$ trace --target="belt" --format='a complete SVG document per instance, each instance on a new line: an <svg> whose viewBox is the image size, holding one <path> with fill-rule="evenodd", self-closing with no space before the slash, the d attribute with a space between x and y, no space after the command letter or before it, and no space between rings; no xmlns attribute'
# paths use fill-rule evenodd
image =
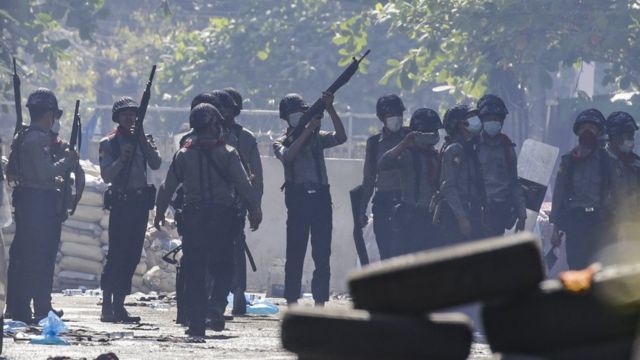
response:
<svg viewBox="0 0 640 360"><path fill-rule="evenodd" d="M314 183L294 183L292 184L287 184L287 187L289 187L294 190L307 192L305 193L309 194L314 194L321 191L325 191L329 189L329 185Z"/></svg>

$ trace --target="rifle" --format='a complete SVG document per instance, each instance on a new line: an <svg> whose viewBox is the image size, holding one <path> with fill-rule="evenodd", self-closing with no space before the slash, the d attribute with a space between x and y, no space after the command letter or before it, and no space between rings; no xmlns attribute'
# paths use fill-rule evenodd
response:
<svg viewBox="0 0 640 360"><path fill-rule="evenodd" d="M135 141L133 146L132 157L127 164L125 180L124 184L125 190L128 185L132 169L133 161L135 155L139 144L140 131L142 131L143 124L150 98L151 87L155 74L156 69L156 65L153 65L147 84L138 108L134 129L133 137Z"/></svg>
<svg viewBox="0 0 640 360"><path fill-rule="evenodd" d="M306 126L314 117L322 114L325 109L325 105L321 98L318 98L302 116L300 123L285 139L283 143L288 148L302 132ZM330 86L326 91L334 94L343 86L348 82L358 69L359 65L370 52L370 50L367 50L364 55L359 58L361 59L352 58L352 62L334 82Z"/></svg>
<svg viewBox="0 0 640 360"><path fill-rule="evenodd" d="M362 185L358 185L358 186L351 190L350 191L350 197L351 203L352 213L354 224L353 236L356 250L361 265L364 266L369 264L369 259L365 242L363 234L363 229L360 223L359 215L360 211L359 210L361 202L363 195L363 190Z"/></svg>
<svg viewBox="0 0 640 360"><path fill-rule="evenodd" d="M73 121L71 134L69 142L69 150L76 151L76 147L80 148L79 147L80 137L80 125L81 127L79 111L80 100L76 100ZM70 177L72 170L70 169L65 172L64 179L62 185L62 190L63 194L62 201L62 210L61 212L66 219L67 212L66 200L70 195ZM73 201L71 211L70 213L72 216L75 211L77 203L76 201Z"/></svg>
<svg viewBox="0 0 640 360"><path fill-rule="evenodd" d="M16 60L17 59L13 58L13 69L14 67L13 82L14 96L16 115L16 121L14 133L14 136L23 129L23 123L21 101L21 89L20 91L21 83L20 78L17 72Z"/></svg>

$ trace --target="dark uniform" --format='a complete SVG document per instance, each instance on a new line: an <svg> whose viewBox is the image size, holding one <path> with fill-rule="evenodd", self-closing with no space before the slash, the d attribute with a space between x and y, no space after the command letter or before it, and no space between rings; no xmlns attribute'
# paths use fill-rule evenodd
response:
<svg viewBox="0 0 640 360"><path fill-rule="evenodd" d="M631 115L625 112L614 112L607 117L606 127L609 138L609 142L606 148L609 154L612 169L611 184L611 195L613 219L611 236L619 241L636 240L637 217L640 212L640 157L633 150L635 133L639 128Z"/></svg>
<svg viewBox="0 0 640 360"><path fill-rule="evenodd" d="M558 231L563 230L566 234L566 250L568 266L572 269L582 269L589 266L599 248L603 245L602 241L607 229L607 224L610 219L610 157L606 150L599 146L597 138L604 130L604 117L597 109L590 109L582 112L578 115L574 124L574 133L579 136L579 145L570 152L562 156L555 183L550 221L555 225L554 238L558 237ZM585 130L585 125L591 125L597 131Z"/></svg>
<svg viewBox="0 0 640 360"><path fill-rule="evenodd" d="M399 144L408 132L406 128L402 128L402 115L405 108L400 98L395 95L387 95L378 99L376 110L378 118L383 122L384 126L380 133L372 136L367 140L364 163L362 184L363 194L360 209L360 217L364 219L369 202L373 194L372 207L374 232L381 259L386 259L393 256L395 235L392 225L392 215L394 207L402 201L402 185L403 179L401 170L396 167L379 168L378 164L381 158L385 153ZM387 118L395 118L392 123L387 124ZM399 125L397 120L400 116Z"/></svg>
<svg viewBox="0 0 640 360"><path fill-rule="evenodd" d="M301 284L304 260L310 233L311 235L312 256L315 266L311 287L315 303L320 305L329 300L330 265L332 229L332 204L323 150L343 144L346 139L338 137L337 132L313 131L303 144L297 156L290 158L289 150L303 139L299 138L290 146L285 146L285 138L298 126L291 114L302 114L308 107L302 98L296 94L289 94L280 101L280 118L288 121L290 126L285 135L274 142L273 147L275 155L283 163L285 179L284 191L287 210L287 236L284 297L290 305L297 302L301 294Z"/></svg>
<svg viewBox="0 0 640 360"><path fill-rule="evenodd" d="M412 132L397 146L383 154L379 162L380 171L394 169L401 170L402 186L402 203L394 208L392 220L396 234L396 240L393 247L393 256L400 255L436 247L443 245L442 240L433 222L433 217L429 207L433 196L438 188L439 162L439 157L434 147L439 141L438 129L442 128L442 123L437 113L432 109L420 108L411 116L410 127Z"/></svg>
<svg viewBox="0 0 640 360"><path fill-rule="evenodd" d="M484 185L481 168L476 149L476 136L481 129L480 119L473 118L475 112L470 112L467 106L456 106L445 113L444 125L448 135L441 155L442 161L440 180L439 196L434 205L435 209L434 219L438 224L447 243L452 244L484 237L485 233L482 217L486 199ZM460 224L465 222L470 225L468 234L464 234Z"/></svg>
<svg viewBox="0 0 640 360"><path fill-rule="evenodd" d="M483 131L480 136L477 148L483 175L487 198L487 206L484 219L487 232L487 236L502 236L506 229L511 229L518 219L518 230L523 230L526 217L526 210L523 190L518 181L517 166L517 158L515 150L515 145L505 134L501 133L502 124L508 113L503 101L497 96L489 94L482 97L477 103L478 115L483 123Z"/></svg>
<svg viewBox="0 0 640 360"><path fill-rule="evenodd" d="M61 195L59 189L59 181L66 171L76 167L77 161L67 157L57 161L53 160L51 136L49 128L39 122L43 112L54 111L54 117L59 118L62 112L58 107L57 100L52 92L46 89L38 89L30 95L26 105L30 111L32 123L29 127L19 133L14 140L8 166L8 174L17 184L13 191L13 202L15 209L16 235L10 249L9 286L10 309L14 319L29 323L33 321L30 303L34 302L35 321L46 317L51 308L51 292L56 255L59 247L63 212Z"/></svg>
<svg viewBox="0 0 640 360"><path fill-rule="evenodd" d="M253 133L234 121L242 109L242 97L234 89L228 88L223 91L217 90L212 92L214 106L223 113L225 120L223 124L224 128L223 141L237 149L244 168L250 179L260 203L263 193L263 170L256 139ZM246 311L245 291L246 287L246 266L245 245L246 237L244 232L246 223L247 209L243 202L237 201L237 217L233 224L232 236L234 243L234 275L230 290L234 294L233 315L244 315ZM215 299L211 298L211 308L215 308ZM227 120L226 117L233 118L234 120ZM226 294L224 298L219 300L226 301Z"/></svg>
<svg viewBox="0 0 640 360"><path fill-rule="evenodd" d="M170 166L165 180L158 193L155 225L161 224L172 196L181 183L184 192L183 257L181 261L185 280L185 299L187 306L189 327L187 334L200 337L204 336L207 299L205 279L208 268L211 272L211 277L222 286L213 287L221 291L228 291L232 277L233 255L233 242L230 234L232 221L235 214L234 206L236 192L241 197L249 211L250 217L257 220L252 221L253 229L257 228L261 214L257 197L242 166L238 153L233 147L227 145L211 132L198 135L196 140L188 140L184 147L177 152ZM211 104L200 104L191 111L190 122L193 128L208 128L220 121L221 115ZM225 304L219 304L218 315L222 315ZM211 294L217 299L226 294ZM221 331L225 326L222 318L222 327L214 330ZM215 134L221 133L219 127Z"/></svg>
<svg viewBox="0 0 640 360"><path fill-rule="evenodd" d="M106 262L101 279L101 286L103 290L103 321L139 321L139 318L129 316L124 307L124 299L131 291L131 281L136 267L140 260L148 221L149 211L153 206L155 188L147 183L147 166L153 170L160 169L161 159L150 135L146 135L146 140L134 139L129 130L119 126L112 134L102 139L99 146L101 176L110 186L105 197L105 207L110 209L109 224L109 249ZM123 97L114 103L112 120L116 121L120 112L137 109L138 104L130 98ZM123 162L120 157L125 147L132 149L137 141L139 143L129 161ZM113 302L109 301L112 294ZM130 161L134 162L129 166Z"/></svg>

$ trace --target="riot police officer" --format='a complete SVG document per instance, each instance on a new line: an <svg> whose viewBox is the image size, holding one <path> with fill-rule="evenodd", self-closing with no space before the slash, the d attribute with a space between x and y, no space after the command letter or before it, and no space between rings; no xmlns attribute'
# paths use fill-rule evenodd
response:
<svg viewBox="0 0 640 360"><path fill-rule="evenodd" d="M248 175L258 197L258 202L261 203L263 192L263 176L262 165L256 139L253 133L236 122L236 118L242 110L242 97L234 88L228 88L222 91L217 90L211 91L211 102L220 112L223 118L224 135L223 140L237 150L244 168ZM236 205L238 211L233 226L232 234L234 241L234 279L230 290L234 295L234 299L232 315L244 315L246 311L246 302L244 293L246 289L246 259L245 254L246 238L244 232L247 211L242 202L238 201ZM227 301L225 296L221 301Z"/></svg>
<svg viewBox="0 0 640 360"><path fill-rule="evenodd" d="M62 114L55 96L51 90L40 88L30 94L27 103L31 121L29 127L18 133L12 144L7 171L9 177L15 180L16 186L13 191L13 201L15 209L16 234L10 249L9 280L9 294L13 319L31 323L33 319L30 304L33 299L35 321L45 318L51 309L51 292L56 255L59 247L63 206L59 186L59 179L65 172L78 167L78 155L74 150L64 150L64 157L55 162L52 153L52 146L50 130L54 123Z"/></svg>
<svg viewBox="0 0 640 360"><path fill-rule="evenodd" d="M485 234L482 219L486 198L481 168L476 149L478 135L482 129L481 120L476 116L477 112L469 109L467 105L459 105L447 110L444 119L444 127L448 135L443 146L439 193L433 204L434 212L434 221L438 224L443 236L449 244L482 238Z"/></svg>
<svg viewBox="0 0 640 360"><path fill-rule="evenodd" d="M580 269L585 268L590 264L599 248L603 245L602 240L607 228L607 223L610 219L610 188L611 182L610 157L605 149L599 146L598 138L605 130L605 119L602 113L596 109L590 109L580 112L574 121L573 130L578 138L578 145L568 153L562 156L555 182L550 219L554 226L551 242L555 246L560 246L562 239L563 231L566 235L565 245L568 265L572 269Z"/></svg>
<svg viewBox="0 0 640 360"><path fill-rule="evenodd" d="M151 136L145 135L143 129L139 129L139 137L135 138L135 127L138 105L134 100L128 97L122 97L115 102L112 109L112 120L119 125L114 132L101 140L99 148L100 169L103 180L110 185L105 196L105 208L110 209L109 224L109 249L106 262L101 279L101 286L103 290L103 299L101 320L105 322L138 322L141 318L129 315L124 306L125 296L130 294L132 277L140 260L149 214L149 210L153 208L155 197L155 187L147 183L147 168L158 170L161 164L161 158Z"/></svg>
<svg viewBox="0 0 640 360"><path fill-rule="evenodd" d="M377 100L376 109L376 114L379 120L383 123L383 127L379 134L374 135L367 139L362 182L363 195L360 208L361 227L367 223L366 213L369 202L373 194L372 209L374 231L381 259L386 259L393 256L394 236L391 220L393 208L401 202L402 192L402 174L398 168L378 169L378 163L383 154L399 144L408 132L403 126L403 114L406 108L401 100L396 94L382 96Z"/></svg>
<svg viewBox="0 0 640 360"><path fill-rule="evenodd" d="M432 198L438 188L439 165L439 156L434 146L440 141L438 130L442 128L442 123L438 114L434 110L426 108L420 108L410 117L410 131L400 143L382 155L379 164L380 171L400 169L402 176L402 202L394 208L392 220L396 234L394 245L393 255L401 255L439 246L443 244L436 228L433 223L433 217L429 207Z"/></svg>
<svg viewBox="0 0 640 360"><path fill-rule="evenodd" d="M477 103L478 116L483 123L483 130L479 136L478 149L478 155L482 169L487 198L487 202L484 220L488 236L502 236L506 229L511 229L515 223L517 232L525 229L526 212L523 189L518 183L517 164L517 157L515 151L515 145L508 136L501 132L508 111L502 99L492 94L486 94Z"/></svg>
<svg viewBox="0 0 640 360"><path fill-rule="evenodd" d="M260 224L262 216L258 199L246 173L243 168L237 151L222 141L222 117L215 107L209 104L199 104L190 113L190 124L196 136L188 141L175 155L158 193L156 213L154 223L158 228L164 221L164 215L175 190L181 183L184 193L184 201L183 212L184 218L182 270L185 274L185 298L189 327L185 333L200 340L205 334L205 321L207 301L205 279L208 268L216 282L224 284L213 288L222 291L228 290L232 277L233 255L233 240L230 235L232 220L236 213L234 206L236 191L243 200L248 210L251 229L256 230ZM219 331L224 329L223 306L216 310L223 326L213 329ZM220 294L213 294L214 299L220 298Z"/></svg>
<svg viewBox="0 0 640 360"><path fill-rule="evenodd" d="M316 116L307 124L301 124L300 120L309 107L299 94L287 94L279 103L280 119L287 121L289 126L284 136L277 139L273 145L275 155L283 163L285 178L285 201L287 208L287 227L285 277L285 298L289 305L296 303L300 296L303 265L310 233L311 235L312 256L315 266L311 287L315 304L321 307L329 298L330 262L332 227L332 204L323 150L337 146L345 142L347 138L343 124L333 106L333 93L323 93L322 99L331 118L335 132L320 131L321 115ZM299 136L288 145L286 138L304 126Z"/></svg>
<svg viewBox="0 0 640 360"><path fill-rule="evenodd" d="M606 129L609 140L606 148L611 158L612 174L611 172L612 212L614 216L612 234L619 240L631 240L635 235L636 220L640 210L640 157L633 151L635 143L635 134L638 129L638 125L632 116L626 112L618 111L610 114L606 121Z"/></svg>

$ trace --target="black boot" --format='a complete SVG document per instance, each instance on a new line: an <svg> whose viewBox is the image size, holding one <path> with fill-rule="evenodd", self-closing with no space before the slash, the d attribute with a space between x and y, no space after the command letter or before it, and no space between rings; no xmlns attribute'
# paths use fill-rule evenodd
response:
<svg viewBox="0 0 640 360"><path fill-rule="evenodd" d="M225 323L224 310L220 310L216 308L211 310L209 319L207 321L207 325L210 329L214 331L219 332L223 331L225 327Z"/></svg>
<svg viewBox="0 0 640 360"><path fill-rule="evenodd" d="M113 311L115 322L128 323L139 323L141 320L141 318L137 316L130 316L126 310L124 306L125 294L113 294Z"/></svg>
<svg viewBox="0 0 640 360"><path fill-rule="evenodd" d="M237 316L247 315L246 314L246 309L247 305L245 296L244 291L240 290L236 290L234 293L234 298L232 311L232 315Z"/></svg>
<svg viewBox="0 0 640 360"><path fill-rule="evenodd" d="M103 291L103 299L102 304L101 319L100 317L101 322L105 322L112 323L116 321L113 311L112 298L112 293L109 291Z"/></svg>

